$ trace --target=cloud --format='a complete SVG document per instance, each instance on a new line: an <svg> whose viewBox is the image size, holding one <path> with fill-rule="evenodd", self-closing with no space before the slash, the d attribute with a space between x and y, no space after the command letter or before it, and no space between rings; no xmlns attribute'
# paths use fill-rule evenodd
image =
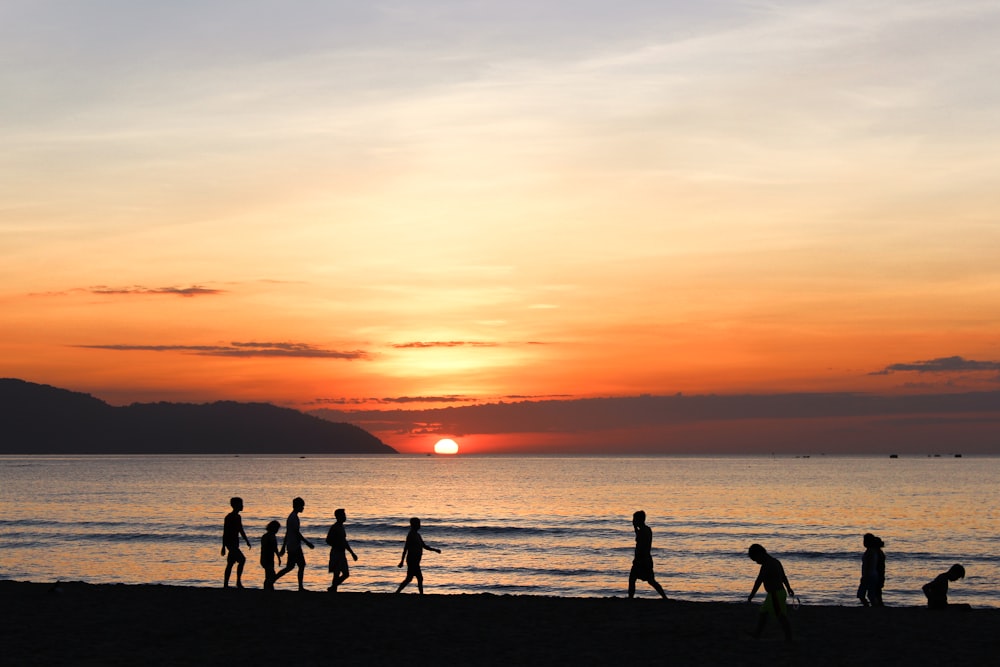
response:
<svg viewBox="0 0 1000 667"><path fill-rule="evenodd" d="M150 288L141 286L119 287L97 286L86 289L92 294L105 295L164 295L179 296L187 298L210 295L218 295L226 291L195 285L188 287L166 287Z"/></svg>
<svg viewBox="0 0 1000 667"><path fill-rule="evenodd" d="M84 288L73 288L61 291L39 292L28 293L33 297L62 297L82 293L106 296L180 296L186 298L224 294L226 290L211 288L198 285L192 285L188 287L180 287L174 286L153 288L141 286L114 287L100 285Z"/></svg>
<svg viewBox="0 0 1000 667"><path fill-rule="evenodd" d="M411 342L392 344L391 347L398 349L417 349L440 348L470 347L475 348L491 348L504 346L525 345L547 345L548 343L538 341L510 342L470 341L415 341Z"/></svg>
<svg viewBox="0 0 1000 667"><path fill-rule="evenodd" d="M461 403L474 402L479 400L475 398L457 395L447 395L443 396L407 396L376 399L378 403L391 404L420 403L438 403L442 402L449 403Z"/></svg>
<svg viewBox="0 0 1000 667"><path fill-rule="evenodd" d="M306 343L274 342L233 342L228 345L136 345L118 344L96 345L82 345L74 346L80 348L119 351L179 352L204 356L237 357L243 358L260 357L305 358L356 360L369 358L367 353L359 350L351 351L342 351L323 349Z"/></svg>
<svg viewBox="0 0 1000 667"><path fill-rule="evenodd" d="M890 365L879 371L870 373L870 375L887 375L894 372L942 373L981 371L1000 371L1000 361L980 361L966 359L960 356L954 356L907 363L898 363Z"/></svg>
<svg viewBox="0 0 1000 667"><path fill-rule="evenodd" d="M320 408L311 413L335 421L347 421L364 425L378 423L382 429L403 432L426 428L426 424L438 424L441 433L466 434L545 433L573 433L749 420L776 421L866 419L904 416L996 414L1000 411L1000 391L900 396L887 396L853 393L810 393L755 395L682 395L506 402L441 408L340 411Z"/></svg>
<svg viewBox="0 0 1000 667"><path fill-rule="evenodd" d="M446 403L485 404L494 399L489 399L460 395L442 395L438 396L415 396L351 398L345 397L335 397L319 398L306 402L305 405L340 405L344 406L365 405L381 405L431 403ZM536 400L569 399L573 395L565 394L552 394L550 395L506 395L499 398L501 404L505 401L515 400L520 401Z"/></svg>
<svg viewBox="0 0 1000 667"><path fill-rule="evenodd" d="M409 349L465 347L496 347L500 345L495 342L467 341L430 341L424 342L419 341L405 343L393 344L392 347L398 349Z"/></svg>
<svg viewBox="0 0 1000 667"><path fill-rule="evenodd" d="M574 395L568 394L559 394L537 395L522 395L512 394L501 397L504 400L515 400L519 401L530 400L565 399L572 399Z"/></svg>
<svg viewBox="0 0 1000 667"><path fill-rule="evenodd" d="M469 403L480 402L480 398L457 395L443 395L441 396L414 396L354 398L321 398L310 401L308 405L361 405L382 404L386 405L395 404L426 403Z"/></svg>

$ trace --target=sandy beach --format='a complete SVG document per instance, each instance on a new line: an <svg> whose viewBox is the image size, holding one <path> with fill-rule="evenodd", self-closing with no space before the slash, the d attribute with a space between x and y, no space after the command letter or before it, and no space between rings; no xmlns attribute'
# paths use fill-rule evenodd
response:
<svg viewBox="0 0 1000 667"><path fill-rule="evenodd" d="M587 664L888 665L993 665L1000 651L1000 608L938 613L921 608L802 607L792 612L795 640L790 646L772 622L760 641L750 637L758 607L737 603L666 601L651 598L563 598L526 596L339 593L194 588L153 585L96 585L74 582L59 585L0 581L0 631L5 665L116 665L415 664Z"/></svg>

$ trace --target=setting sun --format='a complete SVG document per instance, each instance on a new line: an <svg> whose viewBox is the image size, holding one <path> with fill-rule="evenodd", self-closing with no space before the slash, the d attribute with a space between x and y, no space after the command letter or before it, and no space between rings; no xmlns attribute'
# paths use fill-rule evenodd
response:
<svg viewBox="0 0 1000 667"><path fill-rule="evenodd" d="M459 449L458 445L453 439L440 439L434 446L434 452L437 454L453 455L458 453Z"/></svg>

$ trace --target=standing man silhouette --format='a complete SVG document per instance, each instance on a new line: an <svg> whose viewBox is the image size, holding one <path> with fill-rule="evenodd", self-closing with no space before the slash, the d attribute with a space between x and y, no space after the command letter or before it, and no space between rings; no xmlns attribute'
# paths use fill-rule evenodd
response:
<svg viewBox="0 0 1000 667"><path fill-rule="evenodd" d="M337 592L338 588L350 575L349 567L346 554L350 553L355 562L358 558L351 548L347 539L344 524L346 520L346 513L344 509L339 508L334 511L336 520L329 530L325 542L331 547L329 565L328 570L333 574L331 586L327 589L331 592Z"/></svg>
<svg viewBox="0 0 1000 667"><path fill-rule="evenodd" d="M280 523L276 520L271 520L266 527L266 531L260 539L260 563L265 572L264 587L265 590L274 590L274 582L276 578L274 562L276 556L280 566L281 555L278 548L276 535L280 527Z"/></svg>
<svg viewBox="0 0 1000 667"><path fill-rule="evenodd" d="M417 582L419 594L423 595L423 578L420 566L423 551L426 549L440 554L441 550L427 545L423 540L419 532L421 525L420 518L414 517L410 519L410 529L406 538L400 562L398 567L402 567L405 560L407 567L407 575L396 591L398 594L415 578Z"/></svg>
<svg viewBox="0 0 1000 667"><path fill-rule="evenodd" d="M234 497L229 501L233 511L226 515L224 522L221 555L226 556L228 551L227 563L224 576L224 587L228 588L233 565L237 564L236 575L236 588L242 588L242 575L246 559L240 548L239 538L242 537L246 542L248 549L252 548L244 530L240 513L243 509L243 500L239 497Z"/></svg>
<svg viewBox="0 0 1000 667"><path fill-rule="evenodd" d="M285 535L279 556L287 553L286 566L277 573L274 580L276 581L297 566L298 590L304 591L303 579L306 563L302 547L303 543L311 549L315 547L300 533L300 525L299 514L304 510L305 504L303 498L297 497L292 500L293 510L287 518Z"/></svg>
<svg viewBox="0 0 1000 667"><path fill-rule="evenodd" d="M650 584L659 594L664 599L668 599L661 585L656 581L653 569L653 561L651 553L652 531L646 524L646 513L641 510L634 512L632 520L636 540L633 564L629 575L628 590L628 598L634 598L636 585L636 581L640 579Z"/></svg>

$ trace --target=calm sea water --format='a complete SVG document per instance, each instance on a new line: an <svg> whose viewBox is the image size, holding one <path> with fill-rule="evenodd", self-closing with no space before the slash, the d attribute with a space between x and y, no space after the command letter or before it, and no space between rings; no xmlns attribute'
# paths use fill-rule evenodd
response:
<svg viewBox="0 0 1000 667"><path fill-rule="evenodd" d="M756 565L745 556L748 545L758 541L781 560L803 604L855 605L864 532L873 532L885 539L887 560L886 602L891 605L923 605L920 586L956 562L966 565L968 577L952 585L952 600L1000 608L1000 558L996 550L1000 501L1000 458L908 458L438 457L214 457L210 456L0 457L0 578L41 582L58 580L220 586L225 560L220 555L222 521L232 495L244 497L244 524L255 548L247 553L246 585L259 588L263 579L256 552L265 524L275 518L284 523L294 496L306 499L301 529L318 547L307 553L306 587L324 591L329 583L324 537L338 506L348 510L348 536L358 557L344 591L391 592L405 574L397 568L410 516L420 516L424 541L444 551L424 555L426 592L601 596L624 596L633 548L632 511L645 509L652 532L657 577L671 597L690 600L744 601L756 574ZM639 596L656 595L640 581ZM294 588L290 574L277 587Z"/></svg>

